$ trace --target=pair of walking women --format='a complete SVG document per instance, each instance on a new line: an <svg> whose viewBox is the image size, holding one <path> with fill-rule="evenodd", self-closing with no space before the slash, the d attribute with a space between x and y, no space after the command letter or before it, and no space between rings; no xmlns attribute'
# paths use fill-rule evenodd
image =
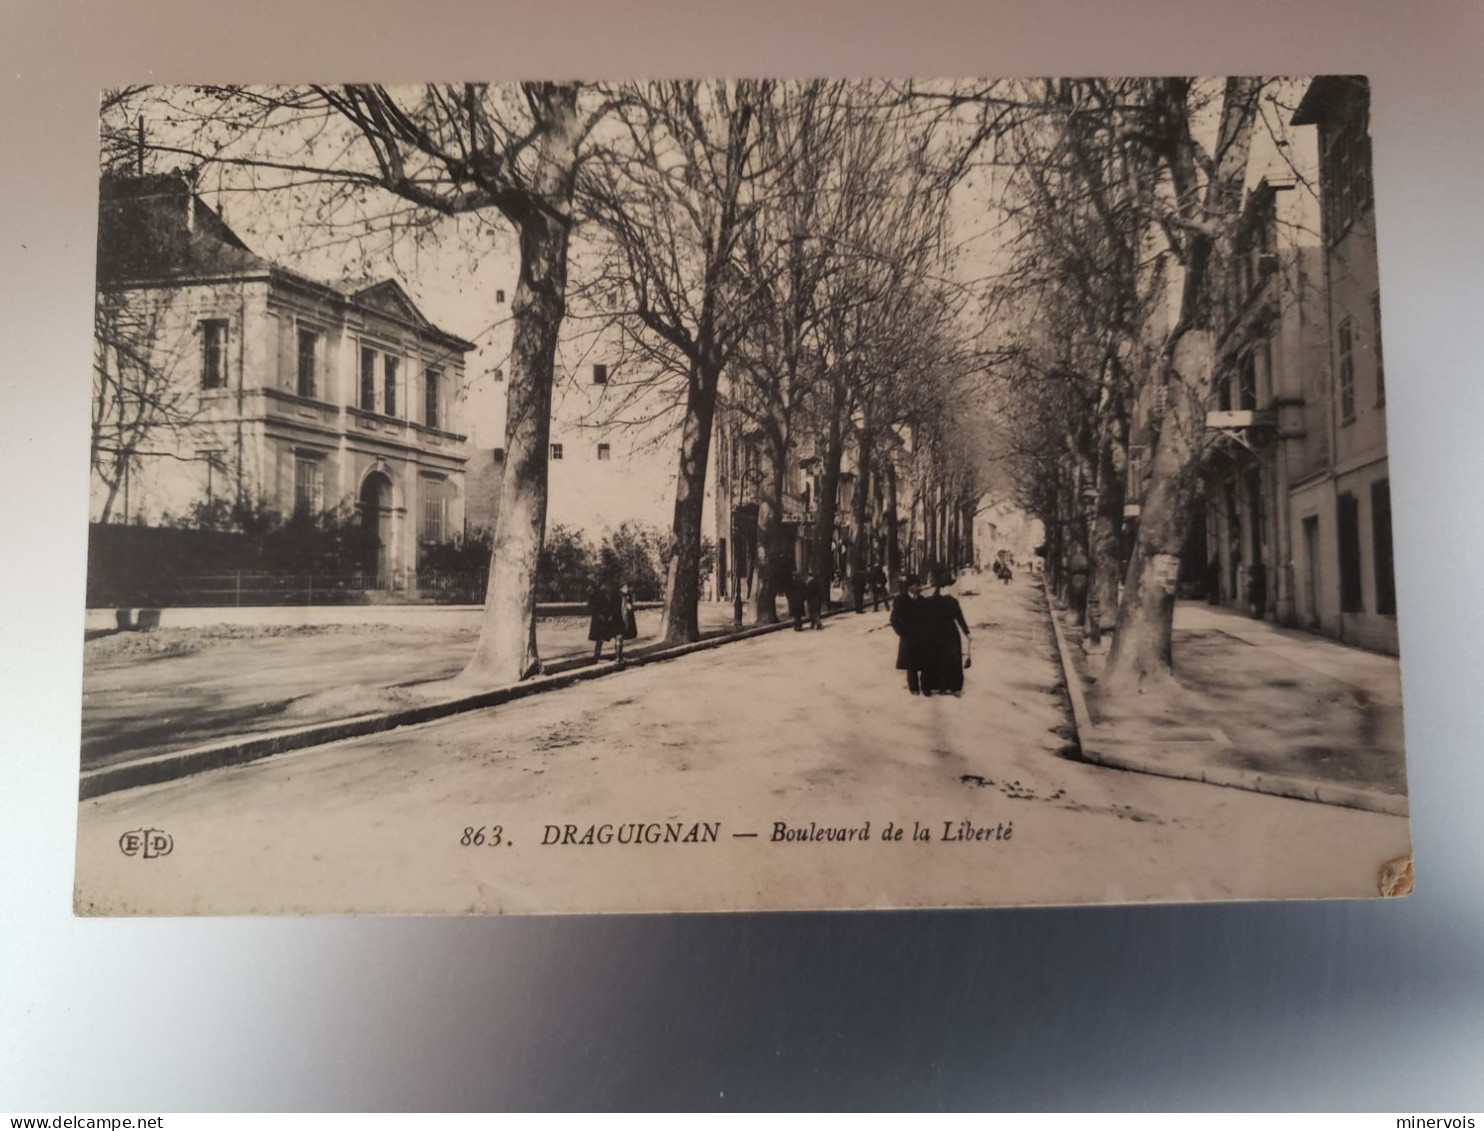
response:
<svg viewBox="0 0 1484 1131"><path fill-rule="evenodd" d="M902 591L893 604L890 622L899 639L896 669L906 671L908 691L913 695L951 694L957 696L963 692L965 662L960 637L967 643L969 630L958 600L942 592L942 579L936 579L932 596L924 596L921 580L916 575L907 575Z"/></svg>
<svg viewBox="0 0 1484 1131"><path fill-rule="evenodd" d="M638 635L633 601L627 584L615 578L594 585L588 603L590 618L589 640L594 643L593 659L600 659L604 642L613 639L615 646L615 659L622 662L625 640L632 640Z"/></svg>

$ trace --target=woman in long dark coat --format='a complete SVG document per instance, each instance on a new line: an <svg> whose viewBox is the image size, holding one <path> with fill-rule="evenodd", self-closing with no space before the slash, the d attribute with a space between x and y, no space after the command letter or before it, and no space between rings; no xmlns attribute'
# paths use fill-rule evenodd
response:
<svg viewBox="0 0 1484 1131"><path fill-rule="evenodd" d="M590 623L588 639L594 643L593 659L600 659L603 642L621 636L623 627L622 614L618 599L620 595L616 583L607 583L600 581L593 586L588 603ZM621 654L621 643L617 648Z"/></svg>
<svg viewBox="0 0 1484 1131"><path fill-rule="evenodd" d="M968 638L969 629L958 601L952 596L941 591L944 583L940 578L933 595L925 601L929 636L930 668L924 679L923 691L961 695L964 683L960 630Z"/></svg>

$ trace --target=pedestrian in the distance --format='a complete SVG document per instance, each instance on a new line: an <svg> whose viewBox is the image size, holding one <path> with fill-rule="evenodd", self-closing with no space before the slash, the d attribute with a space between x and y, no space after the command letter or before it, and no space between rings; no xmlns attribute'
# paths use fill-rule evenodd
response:
<svg viewBox="0 0 1484 1131"><path fill-rule="evenodd" d="M822 629L822 611L824 599L824 590L816 573L810 571L805 582L804 593L811 629L816 630Z"/></svg>
<svg viewBox="0 0 1484 1131"><path fill-rule="evenodd" d="M616 660L622 663L625 641L634 639L638 636L634 602L628 584L624 582L618 586L618 631L615 637L616 643Z"/></svg>
<svg viewBox="0 0 1484 1131"><path fill-rule="evenodd" d="M899 640L897 654L896 669L906 671L907 687L911 695L920 695L922 691L922 675L927 657L925 607L920 580L916 575L907 574L892 607L890 623Z"/></svg>
<svg viewBox="0 0 1484 1131"><path fill-rule="evenodd" d="M887 584L887 577L879 562L870 569L869 579L872 595L872 612L878 611L883 603L888 603Z"/></svg>
<svg viewBox="0 0 1484 1131"><path fill-rule="evenodd" d="M785 594L789 616L794 620L794 631L802 631L806 604L804 583L797 573L790 571L785 586Z"/></svg>
<svg viewBox="0 0 1484 1131"><path fill-rule="evenodd" d="M604 642L621 636L622 626L618 584L616 580L599 580L593 587L588 602L590 621L588 639L594 643L593 660L600 659Z"/></svg>

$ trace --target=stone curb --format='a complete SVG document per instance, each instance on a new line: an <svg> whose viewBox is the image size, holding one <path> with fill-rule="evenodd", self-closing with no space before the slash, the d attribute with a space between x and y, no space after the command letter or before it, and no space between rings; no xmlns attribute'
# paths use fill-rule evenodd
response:
<svg viewBox="0 0 1484 1131"><path fill-rule="evenodd" d="M611 661L543 675L518 683L416 707L364 715L203 745L83 772L80 779L79 800L147 785L156 784L220 768L247 763L274 755L429 722L474 710L488 708L648 664L664 662L738 641L792 628L792 621L786 617L777 624L753 627L637 656L621 665ZM854 611L844 606L823 613L829 618Z"/></svg>
<svg viewBox="0 0 1484 1131"><path fill-rule="evenodd" d="M1064 675L1064 681L1072 708L1079 746L1086 757L1085 741L1092 736L1093 726L1080 679L1077 675L1056 611L1055 603L1049 590L1049 585L1043 572L1041 577L1043 593L1047 603L1048 616L1052 625L1060 661Z"/></svg>
<svg viewBox="0 0 1484 1131"><path fill-rule="evenodd" d="M1072 709L1082 757L1089 762L1114 768L1174 779L1192 781L1295 799L1404 817L1410 816L1407 796L1346 787L1289 775L1261 773L1219 766L1185 769L1152 759L1110 750L1101 743L1086 704L1085 691L1075 667L1044 576L1042 583Z"/></svg>

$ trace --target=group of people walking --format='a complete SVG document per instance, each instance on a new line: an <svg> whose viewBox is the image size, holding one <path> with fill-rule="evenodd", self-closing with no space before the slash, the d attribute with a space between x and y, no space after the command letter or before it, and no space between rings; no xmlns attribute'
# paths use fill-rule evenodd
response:
<svg viewBox="0 0 1484 1131"><path fill-rule="evenodd" d="M932 595L925 596L922 579L910 573L891 607L890 625L899 638L896 667L907 672L907 687L912 695L962 694L965 668L970 664L968 652L969 628L958 600L943 591L952 579L935 574ZM593 660L601 660L604 644L613 641L615 661L623 661L625 641L637 638L635 607L628 585L615 575L595 583L587 603L590 622L588 638L593 644ZM790 577L784 590L795 631L802 631L806 616L812 629L822 629L822 616L827 591L815 572ZM867 575L875 607L886 598L886 576L878 565Z"/></svg>
<svg viewBox="0 0 1484 1131"><path fill-rule="evenodd" d="M892 607L890 623L899 638L896 668L907 672L907 688L912 695L952 694L961 695L964 683L964 669L971 663L967 652L969 629L958 600L942 591L945 578L935 578L933 595L924 597L922 581L918 576L909 574Z"/></svg>
<svg viewBox="0 0 1484 1131"><path fill-rule="evenodd" d="M634 639L638 636L634 604L628 585L616 577L611 577L595 585L589 597L588 608L590 623L588 638L594 644L593 659L600 660L604 643L612 639L615 647L615 660L623 661L624 641Z"/></svg>
<svg viewBox="0 0 1484 1131"><path fill-rule="evenodd" d="M804 618L807 613L811 629L822 629L822 614L827 592L816 574L812 569L802 581L798 574L791 575L785 586L785 595L789 613L794 622L794 631L802 631Z"/></svg>

